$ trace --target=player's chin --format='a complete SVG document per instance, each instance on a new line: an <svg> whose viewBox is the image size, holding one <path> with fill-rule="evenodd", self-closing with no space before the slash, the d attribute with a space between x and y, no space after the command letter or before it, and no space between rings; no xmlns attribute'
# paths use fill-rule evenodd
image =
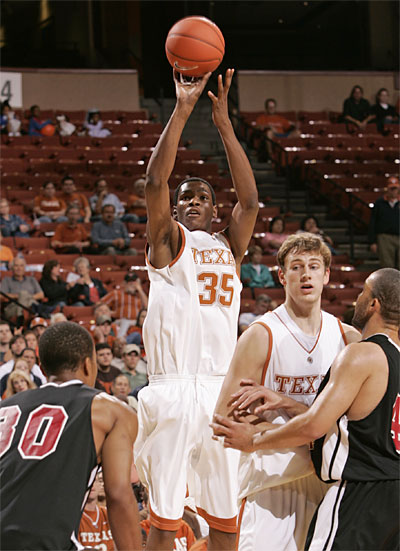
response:
<svg viewBox="0 0 400 551"><path fill-rule="evenodd" d="M199 216L197 217L185 217L185 219L184 224L189 231L202 230L206 231L206 224L203 218L204 217Z"/></svg>

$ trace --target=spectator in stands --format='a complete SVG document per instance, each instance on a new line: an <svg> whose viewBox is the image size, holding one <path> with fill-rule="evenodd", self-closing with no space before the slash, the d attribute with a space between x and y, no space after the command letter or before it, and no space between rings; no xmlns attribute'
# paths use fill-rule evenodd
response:
<svg viewBox="0 0 400 551"><path fill-rule="evenodd" d="M275 283L268 267L261 263L262 257L262 248L256 245L248 248L248 255L249 261L247 264L243 264L241 268L241 279L244 286L254 288L275 287Z"/></svg>
<svg viewBox="0 0 400 551"><path fill-rule="evenodd" d="M267 312L272 310L275 306L270 297L266 294L260 294L256 299L254 308L253 312L245 312L239 315L239 334L243 333L248 327L248 326Z"/></svg>
<svg viewBox="0 0 400 551"><path fill-rule="evenodd" d="M78 279L70 282L72 286L68 294L69 301L74 306L91 306L97 303L101 298L107 294L102 282L99 279L90 277L90 265L89 260L85 257L78 257L74 263L74 267L79 277Z"/></svg>
<svg viewBox="0 0 400 551"><path fill-rule="evenodd" d="M124 223L115 218L115 208L112 204L107 204L102 207L102 217L100 221L95 222L92 228L91 237L93 245L98 247L96 251L100 254L105 254L114 255L118 254L129 255L136 255L138 251L130 248L130 237Z"/></svg>
<svg viewBox="0 0 400 551"><path fill-rule="evenodd" d="M126 342L129 344L136 344L142 348L143 348L143 341L142 334L143 324L146 318L147 314L147 308L142 308L139 312L136 320L136 324L129 327L126 338Z"/></svg>
<svg viewBox="0 0 400 551"><path fill-rule="evenodd" d="M127 212L134 215L138 217L137 222L142 223L147 223L147 214L145 196L145 178L140 178L134 181L133 188L133 193L129 195L127 206Z"/></svg>
<svg viewBox="0 0 400 551"><path fill-rule="evenodd" d="M287 238L289 234L285 232L285 222L283 216L275 216L271 221L269 225L269 231L265 233L265 236L261 239L260 243L263 249L264 254L276 255L278 250L285 239Z"/></svg>
<svg viewBox="0 0 400 551"><path fill-rule="evenodd" d="M26 347L31 348L36 351L36 354L38 354L38 338L34 332L35 331L28 329L30 330L25 331L24 336L24 337L26 341Z"/></svg>
<svg viewBox="0 0 400 551"><path fill-rule="evenodd" d="M8 271L10 265L14 257L12 250L8 247L2 244L1 239L2 237L0 233L0 271Z"/></svg>
<svg viewBox="0 0 400 551"><path fill-rule="evenodd" d="M295 123L278 114L276 110L277 104L276 100L272 98L268 98L265 102L265 112L256 118L256 128L262 131L264 139L261 139L258 151L259 162L265 160L265 146L270 158L272 157L272 148L270 142L265 142L265 135L270 141L275 138L296 137L300 135Z"/></svg>
<svg viewBox="0 0 400 551"><path fill-rule="evenodd" d="M3 366L7 364L12 367L13 367L15 361L20 358L23 352L27 345L25 338L19 334L15 334L11 339L9 343L10 353L6 353L3 358L4 363L0 362Z"/></svg>
<svg viewBox="0 0 400 551"><path fill-rule="evenodd" d="M129 395L131 390L128 377L124 374L120 373L120 374L116 376L112 383L111 388L112 394L119 399L126 402L133 409L137 412L138 408L138 403L137 399Z"/></svg>
<svg viewBox="0 0 400 551"><path fill-rule="evenodd" d="M48 181L43 184L41 194L35 197L33 211L36 216L39 223L63 222L68 219L65 217L66 205L62 199L56 197L56 189L53 182Z"/></svg>
<svg viewBox="0 0 400 551"><path fill-rule="evenodd" d="M97 498L101 489L101 483L99 479L99 475L97 475L90 490L81 518L78 535L78 541L82 544L81 549L91 549L93 544L95 549L106 551L114 551L115 547L108 518L107 508L98 504Z"/></svg>
<svg viewBox="0 0 400 551"><path fill-rule="evenodd" d="M111 394L111 386L112 382L117 375L121 374L119 369L111 365L113 360L112 351L111 347L106 343L97 343L96 346L96 356L97 360L98 372L95 387L96 388Z"/></svg>
<svg viewBox="0 0 400 551"><path fill-rule="evenodd" d="M311 233L320 237L327 245L330 249L333 254L337 254L333 246L333 241L323 230L319 228L319 223L316 217L312 215L307 215L309 216L304 217L300 225L301 229L300 229L295 233L301 233L306 232Z"/></svg>
<svg viewBox="0 0 400 551"><path fill-rule="evenodd" d="M374 117L373 122L376 123L378 132L386 135L390 132L385 128L385 125L392 124L399 124L399 115L396 111L395 107L389 104L389 93L386 88L382 88L378 90L376 96L376 100L375 104L371 108L370 112Z"/></svg>
<svg viewBox="0 0 400 551"><path fill-rule="evenodd" d="M115 209L115 214L116 218L121 218L124 214L125 210L123 205L117 196L113 193L109 193L107 181L103 178L101 178L95 182L95 193L89 199L90 206L92 211L92 220L98 220L101 218L102 210L103 206L108 205L113 205Z"/></svg>
<svg viewBox="0 0 400 551"><path fill-rule="evenodd" d="M13 335L9 323L5 321L0 320L0 365L10 360L12 355L10 344L11 339L12 341Z"/></svg>
<svg viewBox="0 0 400 551"><path fill-rule="evenodd" d="M84 128L86 128L88 135L92 137L99 138L105 138L111 135L111 131L108 129L103 127L103 121L101 120L101 116L100 111L96 110L90 110L87 115L86 121L84 123Z"/></svg>
<svg viewBox="0 0 400 551"><path fill-rule="evenodd" d="M79 222L89 223L91 216L91 210L88 199L84 194L77 192L75 182L72 176L68 175L63 177L62 182L62 192L59 196L60 199L63 200L67 207L74 206L79 209L80 215Z"/></svg>
<svg viewBox="0 0 400 551"><path fill-rule="evenodd" d="M69 287L69 284L62 280L60 276L60 264L57 259L52 259L45 262L42 272L42 276L39 283L42 288L46 298L48 299L47 305L49 306L49 311L53 311L58 306L61 310L67 303L67 295Z"/></svg>
<svg viewBox="0 0 400 551"><path fill-rule="evenodd" d="M52 120L50 119L43 121L40 118L40 109L38 105L33 105L30 109L29 125L28 130L28 134L32 136L41 136L41 129L48 124L52 124Z"/></svg>
<svg viewBox="0 0 400 551"><path fill-rule="evenodd" d="M107 294L102 300L102 302L110 307L112 313L112 317L116 319L136 320L139 312L143 308L147 308L148 298L142 288L140 279L135 272L128 272L125 277L122 285L122 289L116 289Z"/></svg>
<svg viewBox="0 0 400 551"><path fill-rule="evenodd" d="M93 336L96 343L107 343L112 349L116 336L115 331L113 331L112 322L112 318L108 315L104 315L96 315L95 321L96 325L93 331Z"/></svg>
<svg viewBox="0 0 400 551"><path fill-rule="evenodd" d="M126 342L124 338L115 338L112 347L113 356L113 360L112 364L115 368L116 367L122 371L124 367L123 355L123 351L126 344Z"/></svg>
<svg viewBox="0 0 400 551"><path fill-rule="evenodd" d="M10 106L7 100L1 104L1 115L0 120L1 134L7 134L10 136L20 136L21 121L18 119Z"/></svg>
<svg viewBox="0 0 400 551"><path fill-rule="evenodd" d="M137 368L140 362L141 362L140 349L136 344L127 344L124 348L123 352L124 368L122 369L122 373L127 376L128 380L129 380L130 390L131 391L140 386L147 384L148 380L146 374L137 371Z"/></svg>
<svg viewBox="0 0 400 551"><path fill-rule="evenodd" d="M50 325L53 325L57 323L61 323L69 320L67 318L62 312L58 312L50 315Z"/></svg>
<svg viewBox="0 0 400 551"><path fill-rule="evenodd" d="M353 124L354 125L361 130L365 129L368 122L369 122L375 117L370 114L370 104L363 96L363 90L361 86L355 85L352 89L349 97L344 101L342 118L344 122Z"/></svg>
<svg viewBox="0 0 400 551"><path fill-rule="evenodd" d="M64 114L56 116L56 129L59 135L63 137L67 137L72 135L74 134L76 130L76 126L70 122L68 117Z"/></svg>
<svg viewBox="0 0 400 551"><path fill-rule="evenodd" d="M3 237L17 236L20 237L29 237L29 232L31 228L28 223L19 216L14 214L10 214L10 210L9 203L7 199L2 198L0 201L0 227Z"/></svg>
<svg viewBox="0 0 400 551"><path fill-rule="evenodd" d="M67 222L62 222L57 226L53 237L51 241L51 245L58 253L65 254L75 254L85 252L89 252L90 248L90 240L89 235L84 226L78 222L81 215L78 207L70 204L66 211Z"/></svg>
<svg viewBox="0 0 400 551"><path fill-rule="evenodd" d="M26 363L28 367L28 371L31 379L35 384L36 386L40 386L48 381L41 371L39 366L37 363L37 359L36 354L34 350L29 348L25 348L23 352L21 357ZM14 362L8 362L1 367L0 392L0 396L2 396L6 389L8 378L13 369L18 365L17 360Z"/></svg>
<svg viewBox="0 0 400 551"><path fill-rule="evenodd" d="M37 388L37 386L31 379L28 373L22 370L14 369L7 378L7 382L5 394L5 398L8 398L20 392L25 391L31 389Z"/></svg>
<svg viewBox="0 0 400 551"><path fill-rule="evenodd" d="M374 254L378 253L381 268L391 267L392 268L400 269L400 186L398 178L393 177L388 178L386 192L383 196L377 199L372 210L368 235L371 250Z"/></svg>
<svg viewBox="0 0 400 551"><path fill-rule="evenodd" d="M42 317L37 316L33 319L32 320L30 324L30 329L34 334L36 337L37 341L39 341L41 336L49 325L48 321ZM26 336L27 340L29 339Z"/></svg>
<svg viewBox="0 0 400 551"><path fill-rule="evenodd" d="M15 257L11 263L12 276L7 276L3 278L0 284L0 290L11 298L16 300L23 306L37 310L40 302L44 299L44 294L37 280L32 276L25 276L26 263L25 258ZM9 320L23 316L23 308L14 302L10 302L4 309L4 316ZM8 300L1 295L0 301Z"/></svg>

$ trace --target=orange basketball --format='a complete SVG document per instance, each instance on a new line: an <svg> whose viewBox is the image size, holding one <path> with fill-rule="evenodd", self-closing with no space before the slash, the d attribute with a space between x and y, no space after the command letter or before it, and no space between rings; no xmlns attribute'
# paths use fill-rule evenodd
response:
<svg viewBox="0 0 400 551"><path fill-rule="evenodd" d="M45 136L53 136L55 133L55 127L51 124L47 124L40 130L41 134Z"/></svg>
<svg viewBox="0 0 400 551"><path fill-rule="evenodd" d="M223 58L225 50L225 43L223 35L217 25L205 17L201 16L191 16L180 20L173 25L168 34L165 46L167 58L172 67L182 74L191 77L199 77L208 72L214 71L219 65Z"/></svg>

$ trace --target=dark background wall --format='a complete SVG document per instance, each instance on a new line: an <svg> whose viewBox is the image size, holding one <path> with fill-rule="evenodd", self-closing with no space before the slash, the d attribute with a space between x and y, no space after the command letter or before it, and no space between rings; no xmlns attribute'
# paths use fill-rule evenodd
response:
<svg viewBox="0 0 400 551"><path fill-rule="evenodd" d="M397 1L378 0L374 1L252 1L231 1L219 0L209 1L67 0L2 0L1 7L0 43L2 65L7 67L118 68L138 68L143 93L147 96L158 96L162 87L165 96L172 95L171 72L164 53L164 42L169 29L175 21L188 15L204 15L212 19L221 29L226 39L226 53L222 68L232 66L238 69L283 70L397 70L399 63L398 31L399 5Z"/></svg>

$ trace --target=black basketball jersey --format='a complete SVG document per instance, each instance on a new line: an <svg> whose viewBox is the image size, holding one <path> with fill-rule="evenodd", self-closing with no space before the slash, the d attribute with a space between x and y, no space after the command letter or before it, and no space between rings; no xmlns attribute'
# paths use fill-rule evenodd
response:
<svg viewBox="0 0 400 551"><path fill-rule="evenodd" d="M312 459L317 474L322 481L329 482L338 480L359 481L388 480L396 480L400 478L400 421L399 417L400 409L400 353L398 348L385 334L377 334L363 341L377 343L386 355L389 369L387 389L382 399L375 409L364 419L356 421L349 421L345 415L338 419L334 427L323 437L315 441L314 448L311 452ZM330 376L330 369L319 388L318 394L325 388Z"/></svg>
<svg viewBox="0 0 400 551"><path fill-rule="evenodd" d="M76 537L84 504L98 468L91 421L91 404L98 391L85 385L80 381L74 380L60 384L48 383L37 389L21 392L1 403L0 412L0 470L1 550L74 550L79 547Z"/></svg>

